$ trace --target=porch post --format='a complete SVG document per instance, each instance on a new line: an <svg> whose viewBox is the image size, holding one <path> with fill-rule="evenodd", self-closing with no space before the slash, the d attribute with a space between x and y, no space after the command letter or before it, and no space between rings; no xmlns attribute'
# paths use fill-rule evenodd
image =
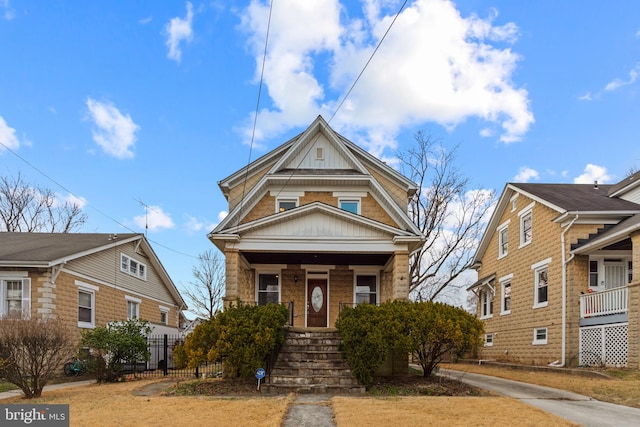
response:
<svg viewBox="0 0 640 427"><path fill-rule="evenodd" d="M407 299L409 295L409 252L405 250L394 252L393 269L392 299Z"/></svg>
<svg viewBox="0 0 640 427"><path fill-rule="evenodd" d="M225 308L231 304L236 302L239 297L238 287L240 263L240 255L237 249L228 250L228 248L225 252L225 295L223 298Z"/></svg>
<svg viewBox="0 0 640 427"><path fill-rule="evenodd" d="M631 235L632 245L632 283L627 284L628 290L628 344L627 367L635 369L640 369L640 232Z"/></svg>

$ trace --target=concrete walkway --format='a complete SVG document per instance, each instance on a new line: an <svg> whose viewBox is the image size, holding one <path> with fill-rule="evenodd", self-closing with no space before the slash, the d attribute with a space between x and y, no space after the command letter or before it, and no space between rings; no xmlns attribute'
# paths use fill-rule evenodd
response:
<svg viewBox="0 0 640 427"><path fill-rule="evenodd" d="M78 386L92 384L96 382L95 380L82 380L80 381L76 381L45 386L43 391L47 391ZM24 396L22 390L18 389L0 393L0 400L16 397L20 397Z"/></svg>
<svg viewBox="0 0 640 427"><path fill-rule="evenodd" d="M578 423L586 427L636 427L640 425L640 409L598 401L587 396L566 391L483 375L457 371L440 369L439 375L459 380L470 385L517 399L525 403L570 421Z"/></svg>
<svg viewBox="0 0 640 427"><path fill-rule="evenodd" d="M301 394L296 396L296 400L291 405L284 422L283 427L335 427L333 416L333 411L330 403L331 395L321 394Z"/></svg>

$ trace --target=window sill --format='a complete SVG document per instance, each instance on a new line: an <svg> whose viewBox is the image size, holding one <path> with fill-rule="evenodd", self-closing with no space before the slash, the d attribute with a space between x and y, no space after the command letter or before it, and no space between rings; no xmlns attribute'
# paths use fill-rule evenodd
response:
<svg viewBox="0 0 640 427"><path fill-rule="evenodd" d="M93 324L85 322L80 322L79 320L78 325L79 328L89 329L93 329L96 327L95 324Z"/></svg>
<svg viewBox="0 0 640 427"><path fill-rule="evenodd" d="M493 314L490 315L482 316L478 319L482 320L489 319L493 318Z"/></svg>
<svg viewBox="0 0 640 427"><path fill-rule="evenodd" d="M504 311L500 313L500 316L509 315L511 314L511 310L507 310L509 311Z"/></svg>
<svg viewBox="0 0 640 427"><path fill-rule="evenodd" d="M530 240L526 242L520 244L519 249L520 249L529 245L532 243L532 240Z"/></svg>
<svg viewBox="0 0 640 427"><path fill-rule="evenodd" d="M547 344L547 340L543 340L545 341L534 341L533 340L532 345L545 345Z"/></svg>
<svg viewBox="0 0 640 427"><path fill-rule="evenodd" d="M548 306L548 302L542 302L544 303L535 304L532 308L534 309L543 308Z"/></svg>
<svg viewBox="0 0 640 427"><path fill-rule="evenodd" d="M498 256L497 260L500 260L508 256L508 252L506 253L505 253L501 255Z"/></svg>
<svg viewBox="0 0 640 427"><path fill-rule="evenodd" d="M484 347L493 347L493 343L486 343L485 342Z"/></svg>

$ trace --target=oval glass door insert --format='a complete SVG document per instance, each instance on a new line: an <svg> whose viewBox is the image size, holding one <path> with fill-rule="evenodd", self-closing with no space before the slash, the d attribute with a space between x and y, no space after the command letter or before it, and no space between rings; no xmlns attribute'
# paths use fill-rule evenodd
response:
<svg viewBox="0 0 640 427"><path fill-rule="evenodd" d="M318 286L316 286L312 291L311 300L312 298L312 306L315 311L315 312L319 312L321 309L323 305L323 294L322 289Z"/></svg>

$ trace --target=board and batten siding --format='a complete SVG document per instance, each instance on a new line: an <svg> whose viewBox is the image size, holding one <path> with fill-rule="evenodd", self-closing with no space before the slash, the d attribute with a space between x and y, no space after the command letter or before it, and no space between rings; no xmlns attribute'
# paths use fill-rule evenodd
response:
<svg viewBox="0 0 640 427"><path fill-rule="evenodd" d="M338 169L347 170L355 169L354 165L350 164L342 152L339 152L334 144L330 143L324 135L320 134L314 141L300 146L301 150L292 157L285 167L288 169L329 169L334 170ZM318 148L322 149L322 157L318 159L316 155Z"/></svg>

